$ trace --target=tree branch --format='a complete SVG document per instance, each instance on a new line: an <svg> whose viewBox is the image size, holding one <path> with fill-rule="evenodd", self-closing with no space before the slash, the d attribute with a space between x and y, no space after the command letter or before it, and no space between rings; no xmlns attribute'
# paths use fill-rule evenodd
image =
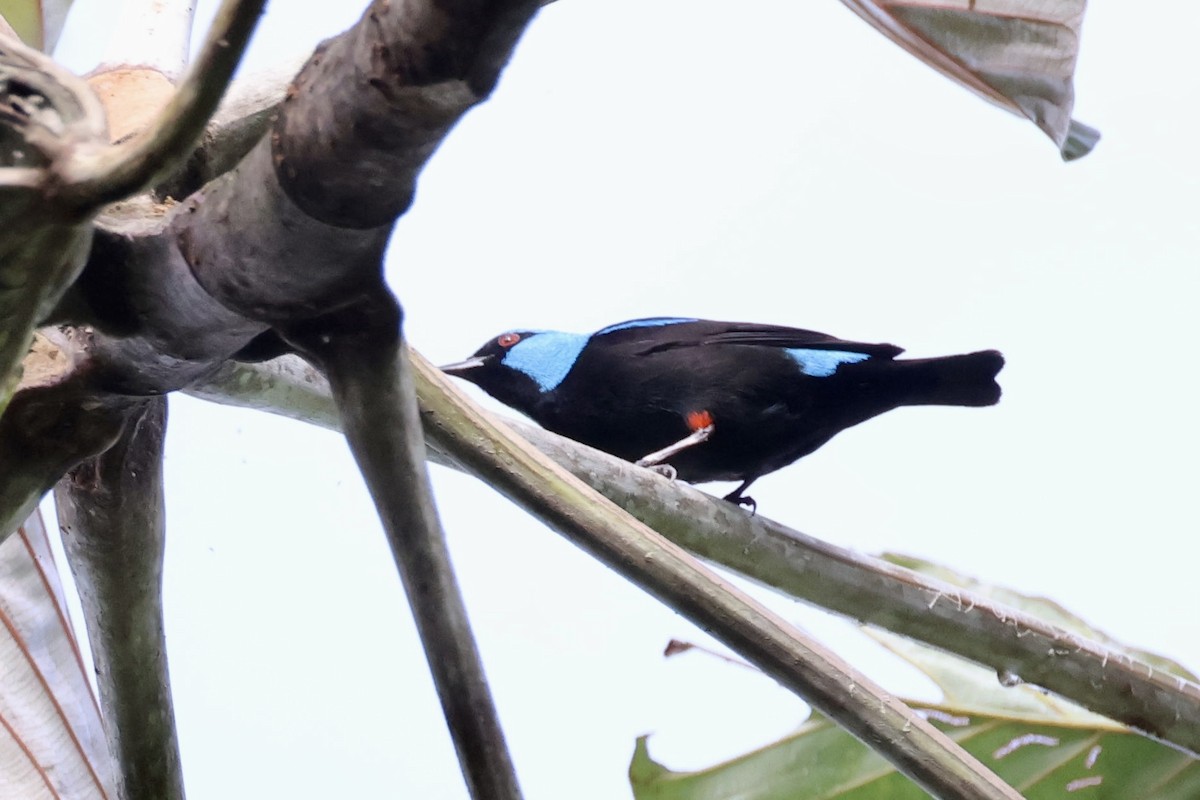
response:
<svg viewBox="0 0 1200 800"><path fill-rule="evenodd" d="M81 209L94 209L137 192L155 180L169 174L188 155L218 103L243 53L266 0L225 0L211 28L200 56L152 126L127 143L90 152L84 150L56 167L60 184L59 201Z"/></svg>
<svg viewBox="0 0 1200 800"><path fill-rule="evenodd" d="M461 767L472 797L478 800L519 800L521 794L434 505L426 470L424 442L410 370L399 344L397 309L390 298L378 324L348 332L311 333L301 338L318 354L330 378L347 439L379 513L416 622Z"/></svg>
<svg viewBox="0 0 1200 800"><path fill-rule="evenodd" d="M151 129L123 145L108 146L103 111L91 89L47 58L9 38L0 39L0 141L7 142L0 150L0 414L4 413L16 383L17 366L27 352L34 327L43 322L83 267L92 239L91 216L103 205L137 191L157 176L170 173L187 154L217 104L250 35L264 0L225 0L200 60Z"/></svg>
<svg viewBox="0 0 1200 800"><path fill-rule="evenodd" d="M55 496L66 553L80 593L94 660L109 748L119 766L122 800L183 800L184 790L169 682L162 612L162 567L165 536L162 464L167 399L161 397L143 401L113 448L76 466L56 487Z"/></svg>
<svg viewBox="0 0 1200 800"><path fill-rule="evenodd" d="M287 324L344 308L381 286L380 261L393 223L411 204L419 172L460 117L490 93L517 40L537 8L532 0L387 3L375 2L354 27L322 44L297 76L270 132L233 171L187 200L174 228L192 271L208 293L249 318L274 324ZM256 219L259 226L227 226L227 219Z"/></svg>
<svg viewBox="0 0 1200 800"><path fill-rule="evenodd" d="M709 570L685 552L574 477L507 428L492 423L487 415L454 389L437 370L415 354L423 380L419 392L425 410L439 419L434 438L467 469L536 517L728 645L877 752L933 796L950 800L974 798L1020 798L1019 794L968 753L900 701L836 655Z"/></svg>
<svg viewBox="0 0 1200 800"><path fill-rule="evenodd" d="M455 392L441 392L430 379L430 367L415 354L424 421L437 420L436 432L427 427L427 433L467 471L486 478L489 483L550 526L725 642L871 746L935 796L949 798L1016 798L1016 794L974 759L903 704L820 645L799 635L790 625L708 571L674 545L637 522L518 439L491 424Z"/></svg>
<svg viewBox="0 0 1200 800"><path fill-rule="evenodd" d="M505 420L534 445L654 529L693 552L766 586L857 620L905 635L1055 692L1094 711L1194 753L1200 753L1200 686L1156 669L1122 651L1082 637L958 587L800 533L760 515L752 517L685 484L669 482L651 472L520 421ZM212 401L261 409L332 429L339 425L327 386L314 369L293 356L261 365L227 364L207 382L189 391ZM422 411L432 460L467 472L467 468L441 446L442 413L427 407ZM434 392L427 367L417 359L416 380L421 396Z"/></svg>

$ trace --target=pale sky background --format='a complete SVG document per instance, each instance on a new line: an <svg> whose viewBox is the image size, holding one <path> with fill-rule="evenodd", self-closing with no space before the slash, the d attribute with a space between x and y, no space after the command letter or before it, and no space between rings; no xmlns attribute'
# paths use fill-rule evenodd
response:
<svg viewBox="0 0 1200 800"><path fill-rule="evenodd" d="M1094 3L1085 25L1075 114L1105 134L1093 155L1067 166L1040 132L953 85L887 42L837 2L586 2L563 0L540 13L490 102L470 114L433 159L389 252L389 280L407 309L409 338L436 363L463 358L495 333L515 327L587 331L636 316L679 315L797 325L857 340L895 342L919 357L997 347L1008 357L996 409L904 409L844 433L818 453L754 485L761 513L800 530L863 551L901 550L1025 592L1052 597L1117 638L1200 667L1197 630L1196 399L1197 200L1200 76L1191 63L1200 5L1172 3L1169 17L1134 3ZM291 421L174 397L167 462L169 530L165 595L171 669L189 798L466 797L387 545L342 439ZM526 796L532 800L628 797L625 772L636 735L652 731L651 753L676 769L703 766L782 736L803 720L804 706L766 678L700 655L664 660L659 653L671 637L706 643L708 637L468 477L433 468L443 519ZM299 54L353 22L365 4L274 2L247 58L251 71ZM931 697L928 687L837 619L757 591L894 691ZM112 25L109 0L79 0L58 56L78 72L92 67ZM205 25L216 3L200 3Z"/></svg>

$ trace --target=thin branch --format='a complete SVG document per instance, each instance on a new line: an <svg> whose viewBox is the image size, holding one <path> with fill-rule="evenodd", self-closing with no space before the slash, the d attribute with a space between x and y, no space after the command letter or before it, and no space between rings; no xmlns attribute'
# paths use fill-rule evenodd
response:
<svg viewBox="0 0 1200 800"><path fill-rule="evenodd" d="M1082 637L977 594L875 558L829 544L759 515L752 517L689 486L666 481L653 473L518 420L505 420L533 444L623 508L685 548L764 585L860 621L899 633L1048 689L1087 708L1194 753L1200 753L1200 686L1162 671L1121 651ZM264 410L333 429L339 426L327 386L314 369L293 356L249 366L230 363L192 394L214 401ZM437 409L423 408L431 459L460 470L468 469L440 448L442 417ZM415 378L422 393L434 391L419 360Z"/></svg>
<svg viewBox="0 0 1200 800"><path fill-rule="evenodd" d="M162 572L165 535L162 463L166 416L166 398L146 399L113 448L76 466L58 485L54 493L66 552L81 597L96 669L108 746L118 762L122 800L183 800L184 789L168 674L162 611Z"/></svg>
<svg viewBox="0 0 1200 800"><path fill-rule="evenodd" d="M151 128L124 144L92 152L83 151L59 166L60 198L77 208L94 208L135 193L155 180L168 174L188 155L216 107L238 64L265 4L265 0L225 0L210 30L202 53Z"/></svg>
<svg viewBox="0 0 1200 800"><path fill-rule="evenodd" d="M705 628L871 746L935 796L946 798L1018 798L1017 794L982 765L902 703L820 645L800 636L793 627L700 565L691 556L635 520L505 429L497 428L455 392L430 391L429 365L414 353L424 416L440 419L438 441L471 473L485 477L496 489L626 577Z"/></svg>
<svg viewBox="0 0 1200 800"><path fill-rule="evenodd" d="M425 465L425 448L410 368L395 334L343 335L314 336L311 344L320 349L342 417L346 437L376 505L404 585L470 794L477 800L519 800L521 794L436 511Z"/></svg>
<svg viewBox="0 0 1200 800"><path fill-rule="evenodd" d="M439 416L437 441L466 468L536 517L728 645L876 751L924 789L939 798L1017 798L1021 796L977 760L892 695L833 653L700 564L696 559L600 495L507 428L493 423L487 415L446 383L447 378L414 353L422 379L418 392L427 415Z"/></svg>

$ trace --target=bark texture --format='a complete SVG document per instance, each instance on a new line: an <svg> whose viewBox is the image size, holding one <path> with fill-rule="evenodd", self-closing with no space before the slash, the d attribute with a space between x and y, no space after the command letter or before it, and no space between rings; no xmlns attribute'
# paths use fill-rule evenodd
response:
<svg viewBox="0 0 1200 800"><path fill-rule="evenodd" d="M103 454L88 459L71 470L54 491L66 553L78 587L89 632L108 744L119 770L119 783L122 800L182 800L184 791L170 689L162 611L162 571L165 535L162 453L166 419L166 398L159 397L140 402L118 442Z"/></svg>
<svg viewBox="0 0 1200 800"><path fill-rule="evenodd" d="M519 798L520 794L455 587L423 471L424 457L411 382L372 367L394 364L400 341L401 311L382 279L383 254L393 223L411 205L419 172L459 118L489 94L539 3L526 0L379 0L351 29L321 45L296 77L273 118L259 108L246 123L226 126L241 158L195 158L169 176L154 172L160 191L111 205L93 224L88 211L66 220L69 231L43 224L23 239L0 232L0 244L64 261L36 291L8 296L0 279L0 311L8 303L26 316L0 345L0 399L4 400L34 323L51 323L65 358L51 380L24 383L0 423L0 538L12 531L42 494L70 469L59 490L72 556L88 607L112 749L121 763L128 797L182 798L162 635L160 583L162 543L161 452L164 394L194 385L234 356L258 359L285 349L285 337L321 359L345 390L358 434L350 438L366 469L423 630L469 787L475 797ZM87 199L131 191L152 152L135 135L127 164L106 151L58 169L68 207L84 209ZM25 171L5 173L14 202L0 207L4 221L17 224L46 197L37 169L55 163L52 152ZM261 2L228 0L218 15L216 48L237 48ZM400 464L373 455L385 439L412 456ZM195 72L229 73L234 61L203 56ZM189 134L178 124L157 128L172 149ZM387 437L372 438L375 411L392 423ZM195 86L193 96L215 105L211 87ZM182 189L192 192L178 203L165 193ZM10 282L20 285L32 268L25 265ZM177 96L167 106L193 108ZM104 141L102 125L91 138Z"/></svg>

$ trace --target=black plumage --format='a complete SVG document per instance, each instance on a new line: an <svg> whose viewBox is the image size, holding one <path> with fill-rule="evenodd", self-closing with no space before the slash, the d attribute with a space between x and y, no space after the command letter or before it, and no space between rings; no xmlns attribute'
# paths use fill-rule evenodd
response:
<svg viewBox="0 0 1200 800"><path fill-rule="evenodd" d="M634 462L689 437L697 440L665 459L688 482L735 480L743 483L724 499L753 506L744 491L757 478L789 464L819 448L840 431L895 408L910 405L988 406L997 403L1001 391L994 379L1005 361L994 350L938 358L895 360L903 350L893 345L845 341L822 333L788 327L679 318L652 318L616 324L589 335L549 331L511 331L491 340L467 360L442 369L468 380L552 431Z"/></svg>

